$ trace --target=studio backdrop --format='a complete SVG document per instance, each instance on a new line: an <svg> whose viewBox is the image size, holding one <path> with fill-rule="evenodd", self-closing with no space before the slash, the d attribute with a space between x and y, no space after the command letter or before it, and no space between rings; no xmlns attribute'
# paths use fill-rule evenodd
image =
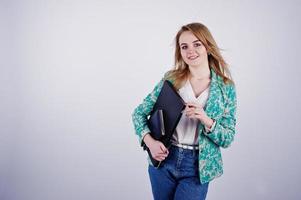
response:
<svg viewBox="0 0 301 200"><path fill-rule="evenodd" d="M301 170L300 149L301 145L300 116L301 109L300 84L300 41L301 30L300 1L289 0L267 1L128 1L66 0L62 1L2 0L0 4L0 65L1 69L0 78L1 99L0 108L0 200L41 200L152 199L151 189L147 169L146 153L140 146L131 121L131 115L134 109L153 88L156 83L162 78L165 72L173 67L174 39L176 33L182 25L192 22L203 22L211 31L228 63L237 88L237 133L231 147L222 150L224 165L224 175L209 184L208 200L264 200L301 199L300 184Z"/></svg>

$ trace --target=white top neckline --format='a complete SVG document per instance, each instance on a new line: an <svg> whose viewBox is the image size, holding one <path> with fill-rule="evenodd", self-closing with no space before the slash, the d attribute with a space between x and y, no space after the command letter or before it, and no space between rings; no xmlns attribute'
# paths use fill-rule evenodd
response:
<svg viewBox="0 0 301 200"><path fill-rule="evenodd" d="M194 145L198 144L198 136L197 129L198 125L200 122L196 119L192 119L188 118L185 114L183 114L180 120L172 137L172 141L176 143L186 144L190 145ZM194 102L200 104L204 107L207 101L209 94L209 86L197 97L196 97L191 84L189 80L187 80L185 84L178 90L179 95L181 96L185 103L190 102Z"/></svg>
<svg viewBox="0 0 301 200"><path fill-rule="evenodd" d="M196 97L196 95L192 87L190 80L188 79L186 82L186 83L190 89L192 94L194 94L192 96L197 100L200 98L202 98L202 96L205 96L201 94L208 92L206 91L209 90L210 87L209 86Z"/></svg>

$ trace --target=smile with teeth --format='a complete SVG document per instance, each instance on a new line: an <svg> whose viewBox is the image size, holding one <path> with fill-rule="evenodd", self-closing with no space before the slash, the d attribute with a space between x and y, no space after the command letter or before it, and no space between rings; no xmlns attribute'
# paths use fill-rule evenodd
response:
<svg viewBox="0 0 301 200"><path fill-rule="evenodd" d="M199 57L196 55L194 56L189 56L188 59L190 60L194 60Z"/></svg>

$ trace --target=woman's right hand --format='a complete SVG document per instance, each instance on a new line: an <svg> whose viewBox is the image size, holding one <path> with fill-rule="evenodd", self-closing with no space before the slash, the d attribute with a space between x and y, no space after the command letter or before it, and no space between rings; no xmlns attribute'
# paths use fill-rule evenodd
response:
<svg viewBox="0 0 301 200"><path fill-rule="evenodd" d="M163 143L159 141L152 138L150 134L147 134L143 139L146 145L149 149L153 158L158 161L162 161L168 156L169 152L168 150Z"/></svg>

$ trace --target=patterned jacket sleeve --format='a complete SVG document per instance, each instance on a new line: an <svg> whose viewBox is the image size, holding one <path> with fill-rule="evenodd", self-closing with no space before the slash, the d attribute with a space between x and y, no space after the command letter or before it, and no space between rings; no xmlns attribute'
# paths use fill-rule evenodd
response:
<svg viewBox="0 0 301 200"><path fill-rule="evenodd" d="M139 143L140 141L141 146L144 146L143 138L147 133L151 133L147 125L147 118L148 116L151 112L156 101L163 86L164 80L166 79L162 78L159 83L158 82L152 91L152 92L147 95L144 99L142 103L135 108L133 113L132 114L132 119L134 126L135 131L139 138Z"/></svg>
<svg viewBox="0 0 301 200"><path fill-rule="evenodd" d="M229 147L233 140L234 139L236 122L236 111L237 103L236 94L236 90L234 85L230 85L227 89L227 103L226 103L224 112L222 117L218 119L214 119L216 122L214 127L212 131L211 132L203 131L205 135L211 139L214 143L221 147L225 148Z"/></svg>

